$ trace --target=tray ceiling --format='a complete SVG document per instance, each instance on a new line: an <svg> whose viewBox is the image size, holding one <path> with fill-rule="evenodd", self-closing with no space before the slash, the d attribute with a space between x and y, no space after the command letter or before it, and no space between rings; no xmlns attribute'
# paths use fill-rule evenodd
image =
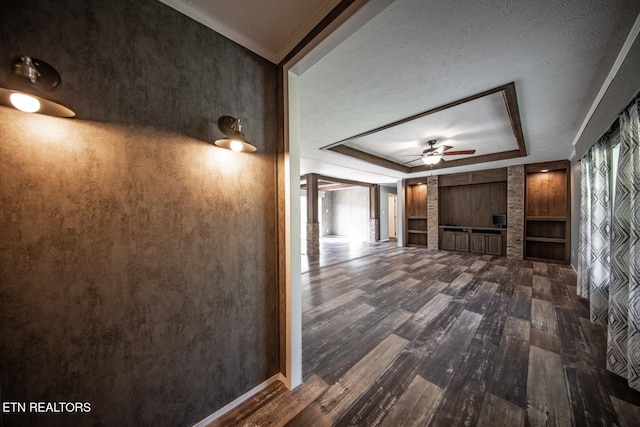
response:
<svg viewBox="0 0 640 427"><path fill-rule="evenodd" d="M515 83L527 156L444 169L436 173L453 173L572 158L574 151L573 143L610 74L638 16L640 3L630 0L617 1L593 0L587 8L583 2L505 1L466 2L406 0L396 0L299 75L301 172L313 172L356 179L360 173L380 174L378 184L420 175L387 168L322 148L412 116L510 82ZM404 136L396 142L417 141L424 137L419 128L414 137ZM459 131L437 129L445 137ZM626 93L620 104L628 103L633 95ZM463 116L452 121L452 127L465 121ZM377 154L384 158L390 155L377 147Z"/></svg>
<svg viewBox="0 0 640 427"><path fill-rule="evenodd" d="M399 121L322 148L402 172L410 173L526 156L526 146L522 134L515 90L515 85L511 83ZM435 141L434 148L448 146L443 159L436 164L427 166L422 161L424 150L429 149L429 141ZM450 154L460 151L476 151L472 154Z"/></svg>

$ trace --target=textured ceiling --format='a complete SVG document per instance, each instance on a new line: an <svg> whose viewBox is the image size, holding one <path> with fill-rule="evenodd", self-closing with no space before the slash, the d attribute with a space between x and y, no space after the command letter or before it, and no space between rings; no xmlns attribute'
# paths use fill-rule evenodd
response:
<svg viewBox="0 0 640 427"><path fill-rule="evenodd" d="M300 161L302 173L313 172L340 178L389 184L409 175L377 166L319 148L510 82L515 82L528 157L437 171L444 173L571 158L574 151L573 142L579 141L580 155L586 143L580 129L586 128L590 140L614 113L603 114L596 108L597 130L589 120L600 99L608 106L624 106L640 87L637 74L629 71L628 63L638 64L628 57L620 67L622 78L614 76L611 91L598 93L609 84L608 74L616 70L616 59L633 29L640 10L639 0L370 0L330 37L330 43L322 43L292 70L298 74L300 114ZM160 0L275 63L279 62L340 0ZM638 49L630 49L629 56L638 55Z"/></svg>
<svg viewBox="0 0 640 427"><path fill-rule="evenodd" d="M361 170L383 174L377 182L405 176L391 171L384 171L340 154L320 151L322 147L384 125L512 81L516 84L523 130L529 156L523 160L527 163L571 158L575 137L631 29L639 10L638 1L497 1L465 2L445 0L397 0L299 76L302 171L339 174L350 179ZM485 168L522 163L523 158L481 165ZM479 168L475 166L448 170L454 172Z"/></svg>

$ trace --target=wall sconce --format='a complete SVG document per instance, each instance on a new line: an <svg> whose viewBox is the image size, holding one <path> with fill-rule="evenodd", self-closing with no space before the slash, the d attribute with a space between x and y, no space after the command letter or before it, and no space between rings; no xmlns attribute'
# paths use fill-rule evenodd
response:
<svg viewBox="0 0 640 427"><path fill-rule="evenodd" d="M226 138L216 140L214 144L219 147L232 150L238 152L254 152L258 149L246 140L244 134L241 130L240 120L229 116L221 116L218 121L218 127L226 136Z"/></svg>
<svg viewBox="0 0 640 427"><path fill-rule="evenodd" d="M15 59L11 65L11 72L5 82L0 85L0 103L10 106L25 112L31 112L60 117L75 117L75 112L50 98L45 92L51 92L57 90L61 84L61 77L55 68L42 60L24 55Z"/></svg>

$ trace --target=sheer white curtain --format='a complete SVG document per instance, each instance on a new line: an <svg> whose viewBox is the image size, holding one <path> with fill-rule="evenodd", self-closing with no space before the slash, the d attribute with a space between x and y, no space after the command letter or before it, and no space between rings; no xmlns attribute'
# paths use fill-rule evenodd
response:
<svg viewBox="0 0 640 427"><path fill-rule="evenodd" d="M640 140L639 97L620 115L620 148L615 191L615 203L613 211L611 246L611 280L610 285L607 357L607 367L610 371L627 378L629 385L640 391Z"/></svg>

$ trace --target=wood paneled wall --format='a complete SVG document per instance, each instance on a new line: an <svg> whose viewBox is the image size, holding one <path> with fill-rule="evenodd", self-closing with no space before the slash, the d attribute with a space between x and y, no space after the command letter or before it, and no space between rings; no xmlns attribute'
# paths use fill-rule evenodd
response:
<svg viewBox="0 0 640 427"><path fill-rule="evenodd" d="M526 188L527 193L526 206L526 211L528 216L544 217L565 217L567 209L567 175L566 170L555 170L544 173L528 174Z"/></svg>
<svg viewBox="0 0 640 427"><path fill-rule="evenodd" d="M407 185L407 217L427 217L427 187L426 183L421 185Z"/></svg>
<svg viewBox="0 0 640 427"><path fill-rule="evenodd" d="M507 214L507 182L492 182L483 184L448 186L450 187L440 187L439 202L440 225L450 225L484 227L492 227L492 214Z"/></svg>

